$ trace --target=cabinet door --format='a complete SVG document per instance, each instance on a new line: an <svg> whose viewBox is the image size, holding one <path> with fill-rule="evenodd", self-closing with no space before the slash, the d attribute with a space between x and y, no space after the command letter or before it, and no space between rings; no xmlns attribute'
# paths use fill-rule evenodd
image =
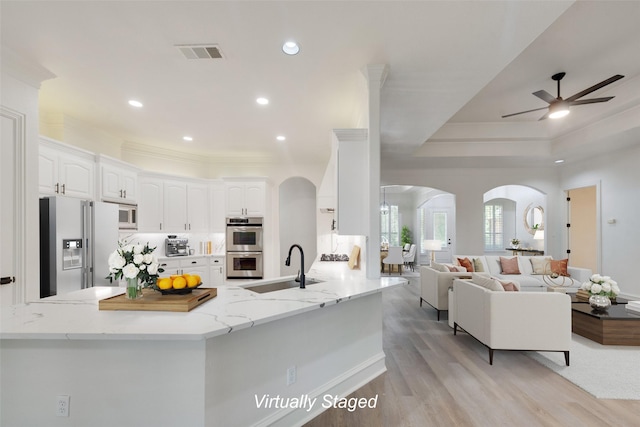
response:
<svg viewBox="0 0 640 427"><path fill-rule="evenodd" d="M226 201L226 208L227 216L240 216L244 215L244 192L245 188L243 183L225 183Z"/></svg>
<svg viewBox="0 0 640 427"><path fill-rule="evenodd" d="M226 228L226 223L225 219L226 215L225 188L222 183L213 183L210 188L210 195L209 199L210 211L210 231L216 233L220 232L224 233Z"/></svg>
<svg viewBox="0 0 640 427"><path fill-rule="evenodd" d="M137 173L133 171L126 170L122 170L121 179L120 181L123 192L124 199L129 203L134 203L137 199Z"/></svg>
<svg viewBox="0 0 640 427"><path fill-rule="evenodd" d="M123 189L120 184L120 176L121 172L120 169L105 165L101 166L101 195L102 199L121 199L123 194L122 191Z"/></svg>
<svg viewBox="0 0 640 427"><path fill-rule="evenodd" d="M208 194L208 189L207 185L189 184L187 188L187 192L188 210L187 214L188 218L188 231L195 232L208 232L209 211Z"/></svg>
<svg viewBox="0 0 640 427"><path fill-rule="evenodd" d="M188 226L187 215L187 187L186 183L173 181L165 181L164 188L164 219L166 227L166 231L182 232L187 231Z"/></svg>
<svg viewBox="0 0 640 427"><path fill-rule="evenodd" d="M160 277L168 277L171 275L179 275L181 269L179 260L167 259L165 260L160 260L159 263L160 267L164 270L160 275Z"/></svg>
<svg viewBox="0 0 640 427"><path fill-rule="evenodd" d="M61 154L59 158L59 181L61 186L59 193L66 196L93 199L94 191L94 163L78 158L74 158L65 154Z"/></svg>
<svg viewBox="0 0 640 427"><path fill-rule="evenodd" d="M182 274L195 274L199 275L203 284L208 284L210 280L209 275L209 271L208 264L205 258L198 258L200 259L184 260L181 261L181 270Z"/></svg>
<svg viewBox="0 0 640 427"><path fill-rule="evenodd" d="M164 231L164 210L163 196L164 186L162 180L148 179L140 181L140 195L138 207L138 227L139 231L149 232Z"/></svg>
<svg viewBox="0 0 640 427"><path fill-rule="evenodd" d="M41 146L39 150L39 190L40 194L55 195L56 193L56 184L58 184L58 166L57 153Z"/></svg>
<svg viewBox="0 0 640 427"><path fill-rule="evenodd" d="M265 216L265 182L257 182L255 183L249 183L245 184L245 214L252 216Z"/></svg>

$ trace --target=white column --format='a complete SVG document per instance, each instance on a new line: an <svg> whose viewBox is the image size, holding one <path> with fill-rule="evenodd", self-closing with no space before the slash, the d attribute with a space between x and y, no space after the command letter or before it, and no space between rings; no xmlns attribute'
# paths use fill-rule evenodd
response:
<svg viewBox="0 0 640 427"><path fill-rule="evenodd" d="M380 277L380 228L379 223L380 205L380 93L388 73L389 67L385 64L372 64L365 67L362 71L367 81L368 87L368 109L369 129L368 133L369 141L368 164L369 168L368 199L368 217L366 218L368 231L366 257L366 277L374 279Z"/></svg>

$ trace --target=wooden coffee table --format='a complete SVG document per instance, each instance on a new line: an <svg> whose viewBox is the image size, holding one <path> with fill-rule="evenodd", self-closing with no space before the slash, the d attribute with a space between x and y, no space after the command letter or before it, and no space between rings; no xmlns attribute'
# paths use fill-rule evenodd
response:
<svg viewBox="0 0 640 427"><path fill-rule="evenodd" d="M617 345L640 346L640 315L630 312L625 308L626 304L618 304L612 305L605 313L594 312L588 303L572 303L572 332L604 345Z"/></svg>

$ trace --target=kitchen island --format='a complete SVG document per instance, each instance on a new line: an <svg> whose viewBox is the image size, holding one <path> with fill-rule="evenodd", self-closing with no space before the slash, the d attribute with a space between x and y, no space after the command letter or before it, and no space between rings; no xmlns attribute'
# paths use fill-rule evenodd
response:
<svg viewBox="0 0 640 427"><path fill-rule="evenodd" d="M216 298L186 313L165 312L99 311L98 300L124 292L121 288L102 287L87 289L3 309L0 326L1 406L0 425L95 426L168 426L297 425L311 419L326 408L327 397L342 397L386 371L382 346L382 314L381 291L407 282L401 278L368 279L351 277L341 279L329 279L303 289L295 288L261 294L236 286L220 287ZM70 395L70 414L68 418L55 416L58 395ZM275 280L264 280L256 283L269 283Z"/></svg>

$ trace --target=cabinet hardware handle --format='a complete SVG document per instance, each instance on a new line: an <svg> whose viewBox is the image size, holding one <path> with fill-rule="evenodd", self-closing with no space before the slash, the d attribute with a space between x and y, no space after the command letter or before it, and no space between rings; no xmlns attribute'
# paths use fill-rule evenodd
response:
<svg viewBox="0 0 640 427"><path fill-rule="evenodd" d="M121 190L119 190L120 197L122 198L123 196L123 191Z"/></svg>
<svg viewBox="0 0 640 427"><path fill-rule="evenodd" d="M189 224L189 230L191 230L191 224Z"/></svg>
<svg viewBox="0 0 640 427"><path fill-rule="evenodd" d="M0 278L0 285L4 285L13 283L14 281L15 283L15 277L11 276L8 276Z"/></svg>
<svg viewBox="0 0 640 427"><path fill-rule="evenodd" d="M163 267L167 265L166 263L165 263L159 264Z"/></svg>
<svg viewBox="0 0 640 427"><path fill-rule="evenodd" d="M123 191L124 196L122 197L126 198L127 197L126 194L126 189L124 190Z"/></svg>
<svg viewBox="0 0 640 427"><path fill-rule="evenodd" d="M160 223L160 225L159 229L162 230L162 223Z"/></svg>
<svg viewBox="0 0 640 427"><path fill-rule="evenodd" d="M66 194L66 184L62 184L62 194Z"/></svg>
<svg viewBox="0 0 640 427"><path fill-rule="evenodd" d="M59 193L59 183L56 183L55 186L55 193Z"/></svg>
<svg viewBox="0 0 640 427"><path fill-rule="evenodd" d="M187 230L187 225L185 222L184 227L184 229Z"/></svg>

